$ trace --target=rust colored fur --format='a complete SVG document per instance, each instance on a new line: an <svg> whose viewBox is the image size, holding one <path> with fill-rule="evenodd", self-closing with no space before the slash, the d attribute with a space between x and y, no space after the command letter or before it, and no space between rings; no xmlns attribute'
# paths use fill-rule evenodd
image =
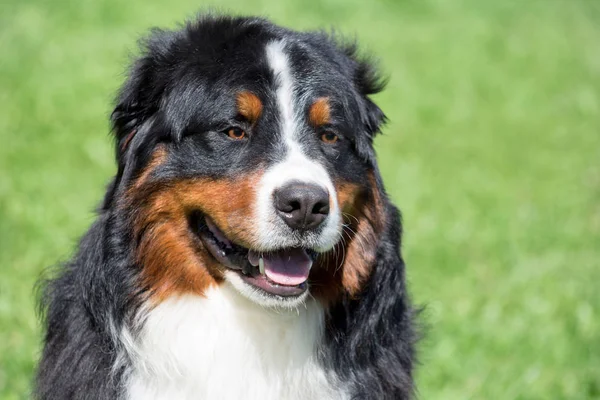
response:
<svg viewBox="0 0 600 400"><path fill-rule="evenodd" d="M323 126L330 123L331 115L329 100L327 97L321 97L314 102L309 109L309 122L315 127Z"/></svg>
<svg viewBox="0 0 600 400"><path fill-rule="evenodd" d="M263 106L261 101L255 94L248 91L244 91L239 93L237 97L237 106L239 114L251 123L254 124L259 118L262 113Z"/></svg>
<svg viewBox="0 0 600 400"><path fill-rule="evenodd" d="M201 211L210 217L229 238L245 246L250 246L255 235L253 223L254 217L253 195L254 186L260 175L246 176L235 180L187 179L153 182L149 177L165 158L167 153L160 148L154 155L148 166L134 183L128 194L128 205L138 209L133 217L134 235L138 242L136 260L142 271L143 282L158 302L174 294L193 293L202 295L209 286L222 282L222 267L216 261L189 227L189 216L194 211Z"/></svg>
<svg viewBox="0 0 600 400"><path fill-rule="evenodd" d="M336 187L338 202L343 213L344 225L343 239L331 251L319 257L319 264L311 274L311 281L314 295L326 304L336 301L344 292L351 297L358 295L362 289L371 272L371 268L377 256L375 250L383 228L383 204L373 175L369 174L368 187L346 182L337 182Z"/></svg>

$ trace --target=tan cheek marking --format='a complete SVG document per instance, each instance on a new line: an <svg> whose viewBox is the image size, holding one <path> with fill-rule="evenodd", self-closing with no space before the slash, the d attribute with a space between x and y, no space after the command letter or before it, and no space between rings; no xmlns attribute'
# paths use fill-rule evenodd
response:
<svg viewBox="0 0 600 400"><path fill-rule="evenodd" d="M217 269L204 249L195 248L191 235L187 228L185 218L174 218L168 221L158 223L147 230L138 246L137 260L142 269L142 276L145 286L149 287L153 298L159 302L175 294L190 293L203 295L208 287L215 285L222 280L216 273ZM213 270L213 275L208 271Z"/></svg>
<svg viewBox="0 0 600 400"><path fill-rule="evenodd" d="M357 294L361 289L363 284L370 275L372 266L376 261L379 238L383 230L384 210L383 203L373 174L369 174L369 192L355 216L358 221L354 227L355 232L354 237L350 240L346 250L346 258L342 280L342 284L347 291L352 295Z"/></svg>
<svg viewBox="0 0 600 400"><path fill-rule="evenodd" d="M343 213L351 213L356 204L361 191L361 187L357 184L344 182L340 182L335 184L338 201L339 206Z"/></svg>
<svg viewBox="0 0 600 400"><path fill-rule="evenodd" d="M209 273L207 267L198 268L198 260L205 258L204 263L208 261L207 257L202 257L193 243L195 239L187 228L187 219L182 206L177 200L177 193L170 188L150 196L145 206L138 210L134 222L134 237L139 240L136 250L136 261L142 270L141 274L144 286L150 288L152 300L159 302L176 293L192 293L203 294L208 287L217 283L216 279Z"/></svg>
<svg viewBox="0 0 600 400"><path fill-rule="evenodd" d="M240 179L232 181L224 180L215 180L194 182L180 186L179 197L180 201L188 211L198 209L211 218L223 232L226 236L246 247L254 247L257 234L255 230L256 225L255 208L256 195L255 191L262 174L262 170L252 175L247 175Z"/></svg>
<svg viewBox="0 0 600 400"><path fill-rule="evenodd" d="M263 106L261 100L254 94L248 91L244 91L239 93L237 97L237 106L239 114L246 118L250 123L254 124L259 118L262 112Z"/></svg>
<svg viewBox="0 0 600 400"><path fill-rule="evenodd" d="M188 216L191 211L199 210L210 216L228 237L243 245L252 241L255 236L254 227L254 184L261 177L257 175L235 181L200 179L175 181L160 184L155 191L148 195L144 189L139 191L140 198L133 199L136 204L147 204L137 212L134 222L134 232L139 241L136 259L142 270L142 278L146 286L150 288L154 300L158 302L174 294L191 293L203 295L208 287L219 284L223 279L222 268L216 261L193 232L189 228Z"/></svg>
<svg viewBox="0 0 600 400"><path fill-rule="evenodd" d="M314 102L309 109L309 122L315 127L317 127L328 124L330 123L331 115L329 100L327 97L321 97Z"/></svg>
<svg viewBox="0 0 600 400"><path fill-rule="evenodd" d="M372 172L368 178L368 187L362 187L355 184L344 182L335 183L338 194L338 201L343 212L344 222L347 226L344 233L345 240L338 243L335 250L321 257L320 263L311 275L311 280L316 284L312 287L316 297L326 305L335 301L344 293L353 296L357 295L370 275L372 267L376 260L376 253L380 235L383 227L384 209Z"/></svg>

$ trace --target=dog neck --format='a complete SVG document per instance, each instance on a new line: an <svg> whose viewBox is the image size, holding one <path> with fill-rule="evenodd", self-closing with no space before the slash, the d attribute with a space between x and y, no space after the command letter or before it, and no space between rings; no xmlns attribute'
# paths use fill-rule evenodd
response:
<svg viewBox="0 0 600 400"><path fill-rule="evenodd" d="M264 308L248 300L227 284L208 290L204 297L188 295L170 298L146 313L139 335L128 350L132 362L127 385L128 398L178 398L227 399L252 398L269 399L304 398L341 399L339 389L332 384L336 380L320 365L317 355L323 336L324 311L320 303L312 299L293 309L274 309Z"/></svg>

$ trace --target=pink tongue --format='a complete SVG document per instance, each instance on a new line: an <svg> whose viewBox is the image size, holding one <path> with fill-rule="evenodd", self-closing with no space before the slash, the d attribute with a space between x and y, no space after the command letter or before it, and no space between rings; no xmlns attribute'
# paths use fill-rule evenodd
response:
<svg viewBox="0 0 600 400"><path fill-rule="evenodd" d="M264 267L266 276L272 281L278 284L292 286L299 285L307 280L312 264L312 260L303 248L297 248L281 250L276 252L263 254ZM249 255L249 259L255 257L255 254Z"/></svg>

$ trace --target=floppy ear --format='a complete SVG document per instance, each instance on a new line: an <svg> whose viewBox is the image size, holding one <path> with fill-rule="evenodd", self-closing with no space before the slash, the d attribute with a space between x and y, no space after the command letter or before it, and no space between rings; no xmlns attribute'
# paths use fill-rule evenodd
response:
<svg viewBox="0 0 600 400"><path fill-rule="evenodd" d="M117 104L111 115L111 120L116 140L116 149L117 159L121 165L123 155L127 152L135 136L139 134L143 124L147 122L158 111L161 98L169 81L168 74L169 66L164 63L167 53L171 51L172 43L175 38L175 33L169 31L154 29L149 37L141 43L142 55L132 66L128 74L128 78L120 90L117 100Z"/></svg>
<svg viewBox="0 0 600 400"><path fill-rule="evenodd" d="M341 43L342 52L350 59L352 66L352 79L358 92L362 98L360 115L366 132L371 140L379 132L382 125L386 122L386 118L383 112L370 98L371 95L381 92L385 87L387 83L387 78L385 78L379 73L376 62L367 56L361 55L356 42L344 42L342 38Z"/></svg>
<svg viewBox="0 0 600 400"><path fill-rule="evenodd" d="M160 74L169 69L160 63L170 48L174 33L155 29L147 40L141 44L142 56L136 60L130 69L127 79L120 90L117 99L117 103L111 115L112 130L115 136L115 150L118 167L118 171L113 181L109 186L105 198L103 208L109 208L113 199L123 182L127 182L135 172L151 156L151 152L160 137L150 139L153 128L156 123L159 105L168 81Z"/></svg>
<svg viewBox="0 0 600 400"><path fill-rule="evenodd" d="M362 121L371 140L379 132L381 127L387 120L385 115L381 109L371 100L369 96L378 93L383 90L387 83L387 79L382 78L378 72L376 67L373 62L366 59L357 58L356 53L354 56L357 63L354 80L357 87L364 100L364 109L361 115Z"/></svg>
<svg viewBox="0 0 600 400"><path fill-rule="evenodd" d="M149 119L158 109L158 97L155 92L156 91L153 85L153 62L150 56L145 56L135 62L130 72L127 80L121 89L118 97L117 104L111 115L111 120L116 140L116 153L117 159L120 165L125 161L123 158L133 139L140 129L143 123Z"/></svg>
<svg viewBox="0 0 600 400"><path fill-rule="evenodd" d="M142 135L142 125L149 120L156 110L156 104L150 92L152 87L152 63L150 57L146 56L136 61L130 70L128 78L122 87L119 93L116 106L111 115L111 120L115 141L115 151L118 168L117 174L107 189L103 204L103 209L108 209L111 205L115 196L123 181L127 181L135 167L135 159L134 142L138 142Z"/></svg>
<svg viewBox="0 0 600 400"><path fill-rule="evenodd" d="M372 100L370 96L383 90L387 83L387 79L381 76L374 61L367 57L360 55L356 42L344 42L344 40L334 37L339 47L349 62L349 66L350 78L353 82L358 96L357 102L358 108L358 113L362 127L362 134L357 135L355 146L358 153L362 158L371 164L375 166L375 154L372 147L374 137L380 132L382 125L388 120L383 112Z"/></svg>

